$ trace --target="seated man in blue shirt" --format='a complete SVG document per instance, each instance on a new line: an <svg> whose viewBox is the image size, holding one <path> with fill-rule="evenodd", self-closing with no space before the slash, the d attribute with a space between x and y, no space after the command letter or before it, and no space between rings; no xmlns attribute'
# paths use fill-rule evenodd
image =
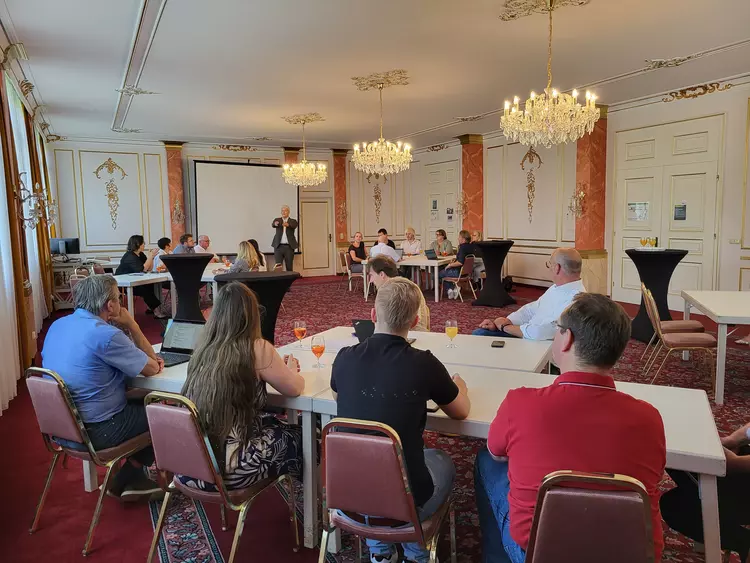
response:
<svg viewBox="0 0 750 563"><path fill-rule="evenodd" d="M115 278L109 275L92 275L78 282L73 291L75 312L55 321L47 332L42 353L42 366L60 375L67 386L95 449L112 448L149 430L143 403L129 402L126 396L126 378L141 374L148 376L157 375L163 368L163 360L156 356L150 344L129 312L121 306ZM130 457L111 481L108 494L123 498L159 492L159 485L147 479L143 469L154 462L153 450L149 446ZM129 331L132 341L122 331Z"/></svg>
<svg viewBox="0 0 750 563"><path fill-rule="evenodd" d="M466 256L474 253L474 247L471 243L471 234L466 230L459 231L459 245L455 260L447 265L445 269L440 272L439 277L441 279L448 277L453 278L459 278ZM458 290L452 282L442 282L449 285L448 294L449 299L458 299Z"/></svg>

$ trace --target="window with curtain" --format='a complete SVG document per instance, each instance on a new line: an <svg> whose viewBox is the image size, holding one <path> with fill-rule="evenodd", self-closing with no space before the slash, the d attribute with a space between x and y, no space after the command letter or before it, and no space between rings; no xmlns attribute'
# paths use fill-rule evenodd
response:
<svg viewBox="0 0 750 563"><path fill-rule="evenodd" d="M8 252L0 252L0 356L2 360L0 364L0 413L7 408L9 403L16 395L17 382L21 373L21 365L19 356L16 299L14 287L12 255ZM5 190L10 188L5 183L4 167L2 151L0 151L0 191L4 192L0 200L0 249L11 249L9 213Z"/></svg>
<svg viewBox="0 0 750 563"><path fill-rule="evenodd" d="M23 181L29 191L33 191L31 161L29 151L29 141L27 137L24 116L24 106L13 85L6 76L12 130L19 171L22 175ZM44 296L41 275L41 268L39 260L39 242L35 228L26 228L27 254L29 269L29 276L32 287L35 327L37 333L41 330L44 318L49 314ZM25 207L24 212L28 213L29 209Z"/></svg>

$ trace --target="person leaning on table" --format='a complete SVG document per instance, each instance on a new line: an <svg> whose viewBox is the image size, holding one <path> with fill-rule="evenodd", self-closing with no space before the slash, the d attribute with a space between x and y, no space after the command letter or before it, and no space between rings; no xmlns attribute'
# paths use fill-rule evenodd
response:
<svg viewBox="0 0 750 563"><path fill-rule="evenodd" d="M390 425L400 437L410 484L420 520L425 521L444 503L451 491L456 473L455 467L449 455L439 449L424 449L423 434L426 422L426 403L433 399L450 418L464 420L471 410L465 382L457 375L451 377L443 364L429 352L414 348L406 340L409 330L417 324L421 291L414 283L404 278L395 277L380 286L371 315L376 332L362 343L341 349L333 364L330 385L335 394L339 417L373 421ZM394 563L400 560L394 546L388 543L367 539L371 562ZM403 545L405 562L429 562L429 552L416 542Z"/></svg>
<svg viewBox="0 0 750 563"><path fill-rule="evenodd" d="M666 462L666 441L662 417L652 405L616 390L611 371L628 345L631 331L631 321L621 306L603 295L579 293L564 311L556 325L552 349L553 359L563 372L546 388L520 388L509 390L489 428L486 450L479 451L475 466L475 488L482 538L484 563L523 563L528 546L539 487L546 475L559 470L623 474L639 480L648 491L653 528L655 561L660 561L664 543L659 509L660 485Z"/></svg>
<svg viewBox="0 0 750 563"><path fill-rule="evenodd" d="M552 340L556 332L555 323L562 312L578 293L586 291L581 280L582 259L577 250L570 248L557 248L546 263L553 285L536 301L529 303L506 317L500 317L493 320L486 319L471 334L481 336L510 337L524 338L532 340Z"/></svg>

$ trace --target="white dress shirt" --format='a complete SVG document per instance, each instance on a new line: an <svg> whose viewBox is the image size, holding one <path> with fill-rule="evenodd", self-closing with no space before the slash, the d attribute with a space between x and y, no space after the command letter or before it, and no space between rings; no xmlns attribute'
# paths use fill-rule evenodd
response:
<svg viewBox="0 0 750 563"><path fill-rule="evenodd" d="M404 252L404 254L413 255L417 255L421 253L421 242L415 238L413 241L403 240L401 244L401 248Z"/></svg>
<svg viewBox="0 0 750 563"><path fill-rule="evenodd" d="M283 227L283 230L282 235L280 240L280 244L284 244L288 245L289 244L287 234L287 227ZM283 224L283 218L282 220L282 226Z"/></svg>
<svg viewBox="0 0 750 563"><path fill-rule="evenodd" d="M532 340L553 340L556 327L556 323L564 310L572 301L576 294L586 291L582 281L578 280L560 286L556 285L551 286L538 300L528 304L507 316L508 321L515 325L520 327L523 337Z"/></svg>
<svg viewBox="0 0 750 563"><path fill-rule="evenodd" d="M379 243L371 249L369 254L370 258L374 258L379 255L383 254L391 258L396 262L400 261L399 260L399 256L395 249L394 249L385 243Z"/></svg>
<svg viewBox="0 0 750 563"><path fill-rule="evenodd" d="M195 253L206 253L213 254L213 251L210 250L210 246L208 249L204 249L200 244L195 244L194 249Z"/></svg>
<svg viewBox="0 0 750 563"><path fill-rule="evenodd" d="M152 269L153 272L157 272L158 267L161 265L161 261L160 256L167 254L163 249L159 249L157 255L154 257Z"/></svg>

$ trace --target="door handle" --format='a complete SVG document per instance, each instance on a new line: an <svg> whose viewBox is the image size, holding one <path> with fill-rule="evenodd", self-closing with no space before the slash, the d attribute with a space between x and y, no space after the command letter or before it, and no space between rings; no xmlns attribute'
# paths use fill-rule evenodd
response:
<svg viewBox="0 0 750 563"><path fill-rule="evenodd" d="M332 242L332 235L329 233L328 235L329 243Z"/></svg>

